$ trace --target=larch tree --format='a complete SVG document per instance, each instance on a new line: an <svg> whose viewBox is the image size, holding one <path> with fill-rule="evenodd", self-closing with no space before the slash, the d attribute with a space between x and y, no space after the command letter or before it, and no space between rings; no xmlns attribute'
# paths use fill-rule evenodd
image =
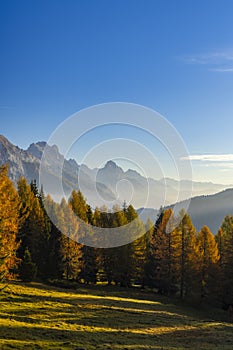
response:
<svg viewBox="0 0 233 350"><path fill-rule="evenodd" d="M8 176L8 166L0 166L0 281L11 278L13 275L13 270L17 265L19 261L16 256L16 252L19 245L16 240L16 236L18 231L19 219L19 198L16 190L13 183Z"/></svg>
<svg viewBox="0 0 233 350"><path fill-rule="evenodd" d="M78 218L79 219L85 222L85 223L88 222L88 209L89 209L85 199L83 195L79 189L79 191L73 190L69 199L69 204L70 204L73 211L77 216Z"/></svg>
<svg viewBox="0 0 233 350"><path fill-rule="evenodd" d="M93 237L92 226L94 222L94 216L91 207L87 203L81 191L77 191L73 190L69 199L69 203L73 211L76 215L79 222L79 234L80 238L84 239L85 243L85 235L87 237L92 235L92 239ZM97 266L96 249L93 247L88 246L84 244L82 248L81 269L80 275L80 279L84 280L85 283L96 283Z"/></svg>
<svg viewBox="0 0 233 350"><path fill-rule="evenodd" d="M199 282L199 292L202 301L205 298L215 294L216 288L216 281L218 278L218 266L219 256L218 247L213 234L207 226L202 227L197 236L196 248L196 252L197 264L196 264L198 271L197 270Z"/></svg>
<svg viewBox="0 0 233 350"><path fill-rule="evenodd" d="M81 269L82 250L82 246L79 242L79 223L69 204L63 198L58 208L59 222L59 227L62 233L61 242L61 252L62 260L64 268L64 277L67 279L74 279L78 280Z"/></svg>
<svg viewBox="0 0 233 350"><path fill-rule="evenodd" d="M233 268L233 216L227 215L224 219L220 228L215 238L217 243L220 257L219 262L220 277L220 281L218 289L220 299L224 303L229 304L233 303L233 272L232 274Z"/></svg>
<svg viewBox="0 0 233 350"><path fill-rule="evenodd" d="M192 284L194 283L195 279L195 252L196 234L196 230L192 223L190 216L183 210L179 213L178 220L179 224L174 231L175 238L173 248L175 255L174 273L175 273L179 287L179 292L181 299L190 294L193 288Z"/></svg>

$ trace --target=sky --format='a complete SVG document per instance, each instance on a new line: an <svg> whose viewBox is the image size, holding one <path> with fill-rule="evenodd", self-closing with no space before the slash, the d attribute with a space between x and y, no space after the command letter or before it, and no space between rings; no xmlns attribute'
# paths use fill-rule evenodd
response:
<svg viewBox="0 0 233 350"><path fill-rule="evenodd" d="M64 1L59 0L41 1L10 0L0 2L0 132L13 143L25 149L30 143L43 140L47 141L54 130L70 116L83 109L97 104L113 102L125 102L139 104L157 111L172 124L186 144L193 169L193 180L215 182L227 184L233 183L233 149L232 145L233 115L233 28L232 24L233 2L229 0L218 1L214 0L199 1L137 0ZM79 161L93 146L122 135L122 128L117 136L112 127L107 130L99 128L96 133L90 132L69 153ZM149 147L156 153L158 142L153 141L144 133L137 130L127 132L126 128L123 134ZM159 178L156 169L149 168L148 175ZM165 175L173 177L174 172L167 170ZM88 166L97 166L89 160ZM158 152L162 161L164 157Z"/></svg>

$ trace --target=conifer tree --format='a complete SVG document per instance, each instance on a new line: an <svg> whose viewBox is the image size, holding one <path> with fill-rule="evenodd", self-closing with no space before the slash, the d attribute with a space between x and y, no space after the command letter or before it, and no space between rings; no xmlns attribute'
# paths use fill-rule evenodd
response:
<svg viewBox="0 0 233 350"><path fill-rule="evenodd" d="M32 261L36 263L37 269L38 277L43 279L47 277L47 267L48 249L48 245L49 231L46 225L45 214L40 202L39 195L35 182L30 185L28 185L25 179L21 178L18 182L18 191L21 203L20 218L20 227L18 235L18 239L22 241L18 251L18 256L23 259L25 252L26 248L28 248L30 252Z"/></svg>
<svg viewBox="0 0 233 350"><path fill-rule="evenodd" d="M233 303L233 224L231 228L232 229L229 229L225 236L224 241L224 247L223 262L224 282L223 284L225 293L224 294L224 298L226 303L231 304Z"/></svg>
<svg viewBox="0 0 233 350"><path fill-rule="evenodd" d="M173 293L175 289L175 285L174 276L172 272L174 252L173 251L173 232L168 226L173 214L172 209L168 209L164 210L161 210L159 214L155 224L154 229L152 240L152 244L154 257L154 263L152 266L153 272L153 276L154 283L158 289L159 293L165 294L169 294Z"/></svg>
<svg viewBox="0 0 233 350"><path fill-rule="evenodd" d="M94 223L94 217L92 209L90 205L87 205L87 213L86 211L87 218L87 222L91 225L95 224Z"/></svg>
<svg viewBox="0 0 233 350"><path fill-rule="evenodd" d="M116 253L115 248L101 248L97 251L99 252L98 261L99 268L101 277L101 280L105 281L106 280L107 281L109 285L116 280L115 268L116 262ZM94 213L94 221L95 225L104 228L105 230L110 229L113 227L113 215L108 209L105 205L100 208L100 211L97 207ZM111 246L111 242L105 242L105 244Z"/></svg>
<svg viewBox="0 0 233 350"><path fill-rule="evenodd" d="M73 190L70 197L69 202L73 211L77 216L79 219L85 222L88 222L88 217L87 213L90 208L88 206L84 197L80 190L79 191Z"/></svg>
<svg viewBox="0 0 233 350"><path fill-rule="evenodd" d="M195 228L192 223L190 216L182 209L178 216L179 224L173 233L174 238L173 241L174 262L173 271L179 284L179 292L182 299L190 293L192 289L192 285L195 280L195 252L196 232Z"/></svg>
<svg viewBox="0 0 233 350"><path fill-rule="evenodd" d="M130 245L126 243L126 245L113 248L107 251L112 254L112 268L113 278L116 284L120 284L122 286L130 286L130 273L132 269L130 255ZM117 227L121 227L127 224L128 220L126 212L117 205L115 205L112 210L112 227L117 230ZM116 230L116 232L112 233L116 235L119 234ZM130 233L126 230L125 234L127 235Z"/></svg>
<svg viewBox="0 0 233 350"><path fill-rule="evenodd" d="M92 233L91 225L94 223L94 219L91 207L87 204L85 199L81 192L82 191L78 191L73 190L70 198L69 203L73 211L77 216L79 223L79 232L80 236L91 235ZM96 257L96 249L87 245L83 245L82 250L81 266L80 279L83 279L87 283L96 283L97 266Z"/></svg>
<svg viewBox="0 0 233 350"><path fill-rule="evenodd" d="M218 268L219 254L217 244L213 235L208 227L204 226L200 231L197 236L196 252L197 262L196 267L197 265L198 272L197 270L199 281L199 291L201 299L208 297L215 294L216 288L216 281L218 278Z"/></svg>
<svg viewBox="0 0 233 350"><path fill-rule="evenodd" d="M49 228L48 252L47 265L47 276L51 279L58 279L62 278L63 274L63 268L61 252L62 237L62 233L59 229L58 216L59 218L59 204L54 202L50 195L44 196L42 190L40 196L42 202L42 206L45 212L45 226ZM45 209L46 206L46 211ZM48 215L49 212L49 217Z"/></svg>
<svg viewBox="0 0 233 350"><path fill-rule="evenodd" d="M233 272L232 274L233 268L233 216L227 215L224 219L222 224L216 236L216 240L218 247L220 257L219 261L220 279L218 286L218 292L220 300L225 304L229 304L233 303Z"/></svg>
<svg viewBox="0 0 233 350"><path fill-rule="evenodd" d="M146 244L145 227L143 223L140 219L137 212L132 205L129 205L125 212L127 220L130 225L128 234L132 242L128 246L128 253L129 257L130 267L128 274L129 275L129 279L128 283L131 284L131 280L138 284L143 285L143 277L145 260Z"/></svg>
<svg viewBox="0 0 233 350"><path fill-rule="evenodd" d="M35 277L37 272L37 268L36 264L32 261L30 251L26 247L24 254L21 265L20 266L20 275L21 279L25 282L29 282L34 280Z"/></svg>
<svg viewBox="0 0 233 350"><path fill-rule="evenodd" d="M13 273L13 268L15 268L20 261L16 258L16 252L19 245L16 240L16 235L18 230L19 220L19 198L17 193L12 182L8 176L8 166L0 166L0 281L12 277Z"/></svg>
<svg viewBox="0 0 233 350"><path fill-rule="evenodd" d="M79 275L81 270L82 246L81 244L77 243L79 240L79 224L76 217L73 212L70 206L66 202L64 198L63 198L58 208L59 222L59 227L63 234L61 238L61 253L63 265L64 277L67 279L79 279Z"/></svg>
<svg viewBox="0 0 233 350"><path fill-rule="evenodd" d="M147 286L152 288L155 287L154 274L154 267L155 263L153 245L152 241L153 237L154 227L153 223L149 218L145 226L146 235L145 233L145 255L143 267L143 274L142 287Z"/></svg>

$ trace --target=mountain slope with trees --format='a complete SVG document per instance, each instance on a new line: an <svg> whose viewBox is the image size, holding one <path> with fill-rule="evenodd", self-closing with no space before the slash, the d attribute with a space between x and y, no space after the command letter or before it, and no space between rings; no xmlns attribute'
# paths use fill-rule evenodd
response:
<svg viewBox="0 0 233 350"><path fill-rule="evenodd" d="M49 195L45 197L42 190L38 190L35 182L28 184L25 178L20 178L17 191L8 176L6 166L1 166L0 171L1 184L0 189L0 277L2 281L17 275L24 281L36 280L45 281L57 280L69 282L92 284L99 282L128 287L139 285L143 288L147 287L156 289L157 293L170 296L175 295L183 299L228 304L233 303L232 273L233 267L233 216L226 216L215 237L206 224L197 232L188 213L182 210L176 216L171 208L161 209L154 224L144 225L133 206L124 203L122 207L115 206L110 210L106 208L97 208L93 211L87 203L83 195L80 191L73 190L68 202L63 198L60 204L55 202ZM85 246L81 241L87 226L91 234L93 225L105 228L116 228L131 223L130 229L125 231L131 238L131 243L113 248L98 248ZM141 236L135 239L135 232L141 232ZM50 218L45 209L50 211Z"/></svg>
<svg viewBox="0 0 233 350"><path fill-rule="evenodd" d="M199 230L205 225L209 227L214 234L216 234L223 220L226 215L233 215L233 189L227 189L223 191L216 194L205 196L200 196L191 198L189 206L187 211L191 218L196 229ZM137 211L143 221L146 222L149 217L152 221L157 215L159 211L151 208L142 208ZM179 207L187 207L187 201L179 202Z"/></svg>

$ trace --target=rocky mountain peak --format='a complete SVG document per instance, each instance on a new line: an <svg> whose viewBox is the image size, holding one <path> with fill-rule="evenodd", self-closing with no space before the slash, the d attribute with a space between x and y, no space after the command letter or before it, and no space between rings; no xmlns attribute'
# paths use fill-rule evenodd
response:
<svg viewBox="0 0 233 350"><path fill-rule="evenodd" d="M43 152L46 145L46 142L42 141L40 142L34 143L30 144L30 145L27 150L27 152L28 152L35 157L39 159L41 159L42 155Z"/></svg>
<svg viewBox="0 0 233 350"><path fill-rule="evenodd" d="M107 169L116 169L118 167L116 163L114 161L110 160L105 164L104 168Z"/></svg>

